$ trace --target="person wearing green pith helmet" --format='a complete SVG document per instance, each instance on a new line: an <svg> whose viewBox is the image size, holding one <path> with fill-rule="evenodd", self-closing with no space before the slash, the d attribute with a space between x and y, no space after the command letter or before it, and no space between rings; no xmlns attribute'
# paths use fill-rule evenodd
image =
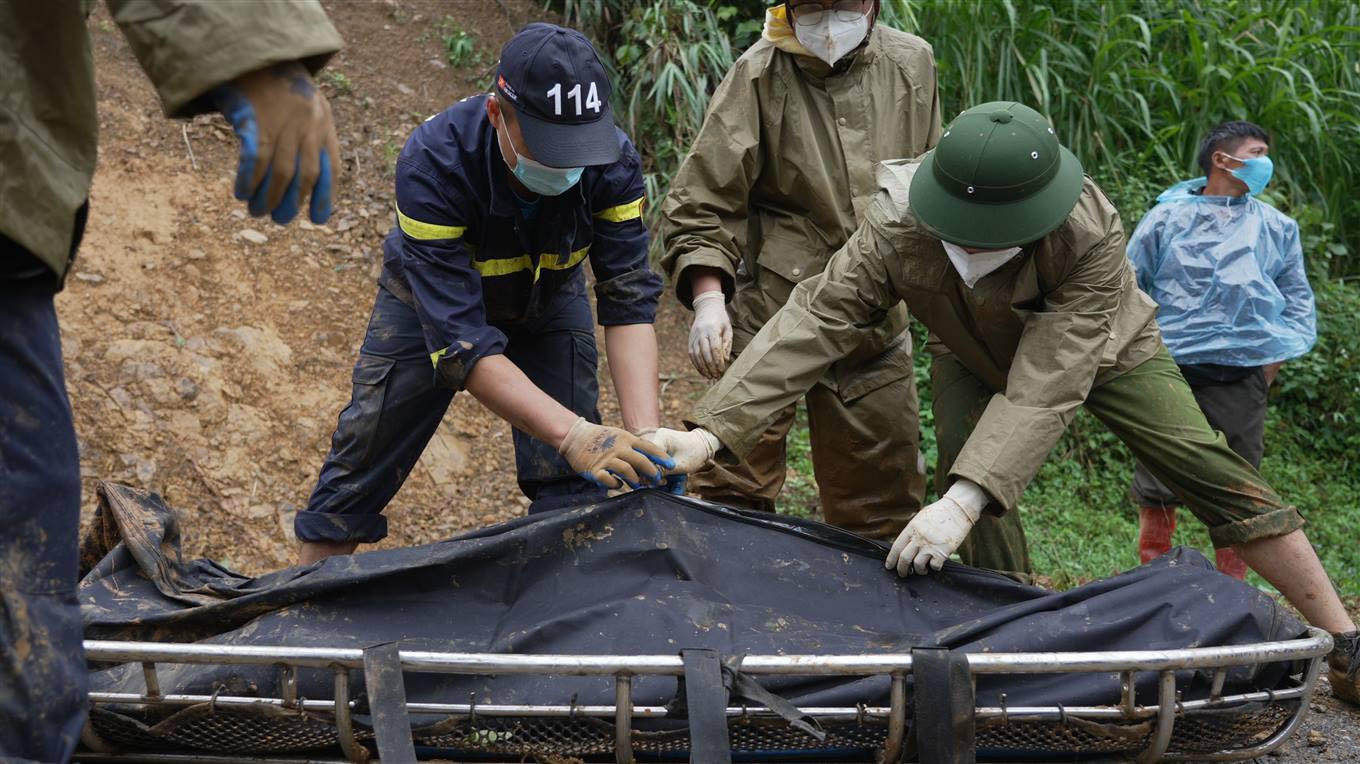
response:
<svg viewBox="0 0 1360 764"><path fill-rule="evenodd" d="M1334 634L1331 683L1338 696L1356 703L1360 640L1302 528L1304 521L1208 423L1159 335L1153 301L1139 289L1127 258L1122 224L1113 206L1040 114L1017 102L991 102L966 110L947 128L936 148L921 158L881 164L878 192L859 227L818 278L802 283L695 409L689 432L666 434L678 470L696 470L723 447L739 455L751 446L765 417L802 394L836 359L853 349L876 319L901 301L929 328L941 498L916 514L895 541L885 563L902 575L938 570L956 550L969 563L1011 572L1031 571L1017 512L1020 496L1081 405L1098 418L1207 526L1216 547L1232 547L1313 624Z"/></svg>

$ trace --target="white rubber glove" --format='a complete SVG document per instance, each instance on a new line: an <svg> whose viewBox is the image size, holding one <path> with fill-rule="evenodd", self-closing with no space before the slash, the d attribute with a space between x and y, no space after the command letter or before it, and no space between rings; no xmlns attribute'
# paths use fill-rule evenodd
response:
<svg viewBox="0 0 1360 764"><path fill-rule="evenodd" d="M689 355L693 365L702 375L710 379L719 379L727 365L732 346L732 331L730 319L726 310L724 293L720 290L704 292L694 297L692 302L695 315L690 332L688 346Z"/></svg>
<svg viewBox="0 0 1360 764"><path fill-rule="evenodd" d="M908 524L894 542L885 563L887 569L896 569L900 576L908 575L914 570L918 574L925 574L928 568L938 571L964 540L988 502L988 496L977 484L965 479L958 479L940 499L921 510Z"/></svg>
<svg viewBox="0 0 1360 764"><path fill-rule="evenodd" d="M666 451L675 464L674 468L667 470L667 474L689 474L703 469L722 446L719 440L705 429L699 428L689 431L683 431L665 428L660 428L655 430L640 432L640 436Z"/></svg>

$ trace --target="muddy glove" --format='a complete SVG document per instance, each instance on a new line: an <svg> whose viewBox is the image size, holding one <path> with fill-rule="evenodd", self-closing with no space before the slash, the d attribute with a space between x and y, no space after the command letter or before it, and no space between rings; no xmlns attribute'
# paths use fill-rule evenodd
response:
<svg viewBox="0 0 1360 764"><path fill-rule="evenodd" d="M887 569L895 568L900 576L909 575L913 570L919 574L925 574L928 567L938 571L943 567L944 562L961 544L981 514L988 501L987 494L975 483L966 479L958 479L941 499L922 509L908 524L895 541L885 563Z"/></svg>
<svg viewBox="0 0 1360 764"><path fill-rule="evenodd" d="M577 473L586 479L604 488L619 488L626 484L633 488L660 485L664 479L663 470L673 469L675 465L662 449L645 440L622 429L594 424L582 417L577 419L558 448L559 452Z"/></svg>
<svg viewBox="0 0 1360 764"><path fill-rule="evenodd" d="M725 305L724 293L720 290L704 292L694 297L692 303L695 315L690 331L688 349L693 366L704 376L710 379L719 379L727 365L732 346L732 327Z"/></svg>
<svg viewBox="0 0 1360 764"><path fill-rule="evenodd" d="M689 431L683 431L665 428L660 428L655 430L643 432L643 437L663 449L673 461L675 465L668 471L674 474L689 474L703 469L722 446L721 442L707 430L700 428Z"/></svg>
<svg viewBox="0 0 1360 764"><path fill-rule="evenodd" d="M269 213L277 224L287 224L296 216L301 200L310 196L310 220L323 225L331 215L334 182L338 169L339 146L329 103L317 89L307 69L295 61L246 73L211 92L214 103L231 124L241 143L235 185L235 198L248 201L249 212L256 217Z"/></svg>

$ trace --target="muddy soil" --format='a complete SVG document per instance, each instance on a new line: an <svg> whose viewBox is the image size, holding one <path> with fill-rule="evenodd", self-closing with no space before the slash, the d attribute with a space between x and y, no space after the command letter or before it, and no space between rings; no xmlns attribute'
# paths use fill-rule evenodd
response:
<svg viewBox="0 0 1360 764"><path fill-rule="evenodd" d="M156 96L103 8L89 21L96 52L101 141L88 236L59 306L70 393L80 439L85 509L92 510L94 481L106 478L156 490L185 515L186 555L211 557L243 573L256 574L291 564L295 556L292 516L307 501L339 412L349 399L351 370L374 298L382 241L393 221L392 165L412 127L462 97L485 91L499 48L520 25L543 15L539 1L388 0L381 2L327 2L327 10L348 44L320 78L339 127L345 173L334 216L326 226L277 227L266 218L252 219L231 196L236 139L219 115L203 116L187 123L164 120ZM456 398L431 444L387 511L391 534L379 547L425 543L519 515L527 504L516 487L509 427L464 394ZM684 356L684 318L669 300L660 322L668 420L674 422L703 384ZM476 37L475 52L451 67L443 38L461 30ZM607 374L601 365L602 410L607 421L618 422Z"/></svg>

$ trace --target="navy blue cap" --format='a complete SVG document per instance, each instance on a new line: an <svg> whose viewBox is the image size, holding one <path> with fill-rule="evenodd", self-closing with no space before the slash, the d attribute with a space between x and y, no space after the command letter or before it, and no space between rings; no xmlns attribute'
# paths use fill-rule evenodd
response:
<svg viewBox="0 0 1360 764"><path fill-rule="evenodd" d="M545 165L562 168L609 164L617 161L621 151L610 107L611 83L597 53L586 37L577 31L546 23L537 22L526 25L502 49L496 85L498 93L513 106L522 135L535 160Z"/></svg>

